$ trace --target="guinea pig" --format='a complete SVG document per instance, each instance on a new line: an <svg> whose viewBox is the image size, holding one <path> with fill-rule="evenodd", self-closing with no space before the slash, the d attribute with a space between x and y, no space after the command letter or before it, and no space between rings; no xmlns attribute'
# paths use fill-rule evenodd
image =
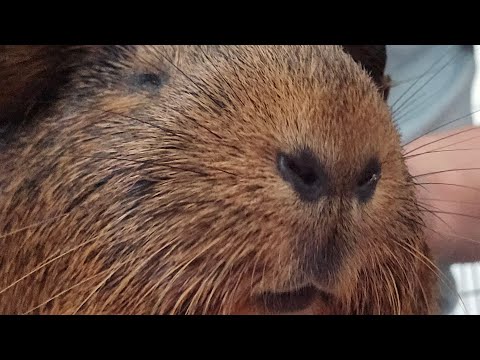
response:
<svg viewBox="0 0 480 360"><path fill-rule="evenodd" d="M0 57L0 314L431 314L437 312L437 277L425 238L413 182L403 159L400 137L387 104L389 81L384 73L386 58L384 45L265 46L1 46Z"/></svg>

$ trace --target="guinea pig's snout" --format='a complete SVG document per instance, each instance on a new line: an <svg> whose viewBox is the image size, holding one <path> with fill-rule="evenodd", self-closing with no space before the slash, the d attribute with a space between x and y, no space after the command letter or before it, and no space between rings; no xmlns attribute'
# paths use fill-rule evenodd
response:
<svg viewBox="0 0 480 360"><path fill-rule="evenodd" d="M303 201L316 201L322 196L326 195L328 191L328 183L326 174L318 158L310 150L303 150L299 152L291 154L280 153L278 156L277 163L279 171L283 179L290 184Z"/></svg>
<svg viewBox="0 0 480 360"><path fill-rule="evenodd" d="M282 178L291 185L302 201L311 202L318 201L321 197L329 195L332 185L328 176L319 158L311 150L303 150L292 154L280 153L277 158L277 166ZM381 174L381 165L377 158L372 157L352 183L352 187L348 189L343 189L357 198L360 202L365 203L372 197L374 193Z"/></svg>

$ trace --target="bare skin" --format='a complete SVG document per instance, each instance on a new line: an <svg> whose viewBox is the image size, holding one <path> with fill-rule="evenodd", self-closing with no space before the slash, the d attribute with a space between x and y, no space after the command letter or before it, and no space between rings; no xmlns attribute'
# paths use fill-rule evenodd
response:
<svg viewBox="0 0 480 360"><path fill-rule="evenodd" d="M416 177L416 182L423 185L417 187L421 204L435 213L429 213L425 216L429 244L435 257L440 261L450 263L456 263L475 262L480 260L480 128L474 126L447 132L441 132L426 136L405 146L405 154L411 174Z"/></svg>

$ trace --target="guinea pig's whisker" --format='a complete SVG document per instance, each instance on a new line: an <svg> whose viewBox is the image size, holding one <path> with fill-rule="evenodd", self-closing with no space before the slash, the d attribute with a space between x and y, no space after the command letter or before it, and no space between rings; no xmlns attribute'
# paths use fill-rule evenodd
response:
<svg viewBox="0 0 480 360"><path fill-rule="evenodd" d="M429 154L446 152L465 151L479 151L480 149L480 148L466 148L464 149L450 149L434 150L428 151L421 153L409 155L404 157L406 160L419 156ZM449 145L445 147L452 146L450 145Z"/></svg>
<svg viewBox="0 0 480 360"><path fill-rule="evenodd" d="M200 307L202 309L201 313L204 314L208 311L208 306L214 295L218 296L220 294L216 291L219 286L225 286L228 278L222 274L225 268L218 273L219 269L218 268L214 268L209 276L208 276L202 281L197 284L195 284L185 291L187 294L191 293L192 288L198 287L196 291L191 294L189 302L186 311L187 314L193 314L198 312ZM183 300L181 296L172 310L173 314L177 311L178 307L185 306L187 305ZM198 305L203 303L203 307ZM204 300L205 296L208 299ZM210 295L207 295L209 291Z"/></svg>
<svg viewBox="0 0 480 360"><path fill-rule="evenodd" d="M465 185L459 184L450 183L438 182L422 182L424 183L419 183L414 185L439 185L452 186L467 189L476 191L480 191L480 188L473 187Z"/></svg>
<svg viewBox="0 0 480 360"><path fill-rule="evenodd" d="M130 162L140 164L152 164L153 160L144 160L132 159L116 156L91 155L72 155L61 154L57 155L43 155L41 156L52 158L62 158L83 159L88 159L109 160L114 160Z"/></svg>
<svg viewBox="0 0 480 360"><path fill-rule="evenodd" d="M383 250L389 253L391 259L397 264L397 268L403 273L403 277L404 281L408 284L408 288L410 292L410 296L413 297L414 291L412 287L414 285L411 281L411 274L407 274L404 267L401 262L401 258L398 253L391 250L385 243L379 242ZM381 309L378 292L378 288L374 287L376 293L378 309ZM378 259L379 253L375 253L375 258L376 258L375 262L378 263L384 264L379 257ZM384 266L383 265L377 267L382 274L381 276L385 276L382 270ZM393 304L391 296L392 296L392 291L388 291L390 303ZM394 199L405 201L410 201L410 199L400 198L396 198ZM389 282L390 277L385 280L391 289L391 285ZM373 223L374 219L370 215L366 214L370 219ZM426 295L422 287L422 292L425 299L426 299ZM414 252L419 252L419 250L409 246L416 251ZM406 251L408 252L412 255L412 251ZM372 244L372 246L377 246L376 244ZM405 243L406 246L410 244ZM427 300L425 304L428 304Z"/></svg>
<svg viewBox="0 0 480 360"><path fill-rule="evenodd" d="M248 243L244 243L244 246L239 246L238 250L234 252L230 255L229 259L226 260L222 270L213 272L217 280L215 285L210 290L210 294L206 301L205 307L208 309L208 306L213 296L216 292L219 286L225 286L225 279L229 279L230 272L232 271L232 266L228 265L235 259L244 258L241 256L245 256L244 252L248 250ZM195 296L192 301L197 300ZM249 264L248 260L244 263Z"/></svg>
<svg viewBox="0 0 480 360"><path fill-rule="evenodd" d="M422 284L420 277L418 273L416 273L415 276L416 282L418 285L422 294L423 300L425 304L427 307L427 313L430 313L431 310L429 304L428 297ZM413 288L411 288L415 286L414 281L411 280L411 274L408 275L403 279L406 279L409 285L410 292L410 296L415 299L415 292ZM459 297L459 294L455 291L451 289L451 286L450 289L451 293L453 291L456 296Z"/></svg>
<svg viewBox="0 0 480 360"><path fill-rule="evenodd" d="M427 212L431 214L431 215L435 217L443 223L448 227L451 229L450 225L436 213L432 210L427 208L426 206L419 204L417 204L421 212Z"/></svg>
<svg viewBox="0 0 480 360"><path fill-rule="evenodd" d="M237 277L237 280L234 285L232 289L231 293L234 297L236 295L242 279L246 276L248 272L249 265L247 262L244 266L242 271L240 271ZM232 313L233 309L232 308L235 304L231 302L229 307L225 308L227 313ZM226 299L228 295L228 293L227 292L222 300L222 304L226 302Z"/></svg>
<svg viewBox="0 0 480 360"><path fill-rule="evenodd" d="M438 214L453 215L464 217L472 218L473 219L480 220L480 217L468 214L458 213L454 212L438 211L429 211L429 212ZM420 211L424 211L426 210L422 210Z"/></svg>
<svg viewBox="0 0 480 360"><path fill-rule="evenodd" d="M438 97L442 90L443 89L439 88L434 91L430 91L429 93L424 93L420 94L412 101L408 104L400 111L394 116L395 124L396 122L399 126L415 119L415 117L408 117L413 113L418 110L421 105L424 108L431 106L434 106L435 102L438 101Z"/></svg>
<svg viewBox="0 0 480 360"><path fill-rule="evenodd" d="M469 238L458 234L454 232L450 233L438 230L435 231L435 232L440 235L440 234L443 235L453 236L461 240L463 240L476 245L480 245L480 240L478 239ZM428 229L432 231L434 230Z"/></svg>
<svg viewBox="0 0 480 360"><path fill-rule="evenodd" d="M392 114L392 115L396 115L400 110L405 109L405 106L408 105L409 101L412 99L422 90L436 77L445 69L450 65L452 65L459 55L460 54L457 54L454 56L446 63L441 67L417 89L405 100L395 109L393 109Z"/></svg>
<svg viewBox="0 0 480 360"><path fill-rule="evenodd" d="M161 167L165 167L169 168L173 170L179 170L183 172L191 172L201 176L207 176L208 174L204 172L197 170L190 169L179 166L175 166L162 162L158 163L153 160L145 160L131 159L122 157L114 156L108 156L90 155L86 156L78 155L67 155L62 154L58 155L42 155L45 157L60 158L87 159L112 160L124 161L129 162L146 165L145 164L155 165ZM214 167L210 166L204 166L205 170L206 169L217 171L225 173L229 175L237 177L238 175L229 171Z"/></svg>
<svg viewBox="0 0 480 360"><path fill-rule="evenodd" d="M423 78L442 60L446 57L448 53L451 48L451 46L447 49L444 54L440 56L437 60L433 62L431 66L412 83L406 90L406 91L401 94L391 106L392 110L394 109L396 104L402 100L405 95Z"/></svg>
<svg viewBox="0 0 480 360"><path fill-rule="evenodd" d="M31 229L40 226L67 216L69 215L69 213L65 213L60 215L59 215L27 226L11 231L7 233L3 234L0 235L0 239L6 238L17 233Z"/></svg>
<svg viewBox="0 0 480 360"><path fill-rule="evenodd" d="M480 138L480 136L473 136L475 137L470 137L466 139L452 143L449 144L435 149L433 150L444 150L444 149L449 147L452 146L467 142L471 140L477 139ZM451 150L455 151L457 149L449 149L447 150Z"/></svg>
<svg viewBox="0 0 480 360"><path fill-rule="evenodd" d="M125 276L116 288L111 294L107 300L106 303L114 300L116 296L120 294L123 289L127 287L129 283L141 270L145 266L156 256L169 247L171 247L169 251L166 255L167 256L176 249L179 245L177 244L173 246L174 242L173 240L161 246L162 247L155 251L133 269ZM155 284L148 290L141 299L142 300L152 292L156 289L156 285L162 283L159 281ZM167 278L171 272L167 273L169 274L164 275L162 279ZM180 264L172 270L175 271L182 264Z"/></svg>
<svg viewBox="0 0 480 360"><path fill-rule="evenodd" d="M176 138L177 134L175 133L171 130L163 127L157 124L155 124L149 121L144 120L124 114L118 112L114 112L114 111L95 108L94 110L105 113L109 114L123 117L132 120L139 122L154 128L161 130L162 132L169 133Z"/></svg>
<svg viewBox="0 0 480 360"><path fill-rule="evenodd" d="M404 157L405 160L408 160L408 158L424 154L433 153L436 151L440 152L441 150L448 151L457 151L460 149L446 149L446 148L473 140L479 138L480 138L480 136L473 136L475 137L471 137L452 143L439 147L436 148L431 151L427 151L422 153L409 155ZM475 128L475 130L477 129L479 128ZM477 149L473 149L471 150L475 150ZM411 153L410 151L409 154Z"/></svg>
<svg viewBox="0 0 480 360"><path fill-rule="evenodd" d="M201 127L202 128L208 132L213 135L218 139L221 140L222 138L222 137L207 127L202 124L201 121L199 121L194 118L179 111L173 110L172 111L172 112L176 112L185 118L189 120L197 126Z"/></svg>
<svg viewBox="0 0 480 360"><path fill-rule="evenodd" d="M420 183L414 178L412 178L411 181L412 181L410 185L417 186L421 187L422 188L426 191L429 192L429 191L426 187L424 183Z"/></svg>
<svg viewBox="0 0 480 360"><path fill-rule="evenodd" d="M395 113L394 120L397 124L402 125L400 124L405 123L414 119L414 117L408 118L404 121L403 119L409 115L417 109L417 105L421 105L425 107L427 106L434 105L438 95L440 92L439 88L435 91L431 92L426 96L428 94L421 94L414 99L411 103L406 105L399 113ZM446 126L448 124L442 124L440 127Z"/></svg>
<svg viewBox="0 0 480 360"><path fill-rule="evenodd" d="M163 289L162 293L159 297L159 299L154 306L154 310L159 308L164 297L164 294L168 293L171 288L175 285L175 281L180 277L188 266L203 255L204 255L207 250L214 245L217 245L219 242L218 238L217 240L212 242L211 244L198 253L192 258L185 262L179 264L171 270L161 279L156 282L161 283L163 279L167 278L170 274L175 274L171 280L169 286Z"/></svg>
<svg viewBox="0 0 480 360"><path fill-rule="evenodd" d="M396 312L399 316L401 313L401 309L402 309L400 296L398 290L395 279L389 266L387 266L384 268L387 272L388 277L389 275L389 279L388 283L390 288L393 288L394 292L389 292L395 294L394 302L397 307Z"/></svg>
<svg viewBox="0 0 480 360"><path fill-rule="evenodd" d="M115 115L144 124L149 126L160 130L164 133L170 134L172 137L177 138L178 134L171 130L153 122L145 120L118 112L110 110L102 109L97 107L93 107L93 109L91 105L86 105L76 104L76 106L82 107L103 113L111 115ZM208 131L214 135L218 138L222 138L219 135L214 133L210 130L201 124L201 122L196 122L195 120L195 125L203 128ZM91 125L95 125L98 123L94 123ZM171 109L172 112L176 110ZM190 118L191 121L195 119ZM100 121L103 119L99 119L99 123ZM184 115L179 112L179 114Z"/></svg>
<svg viewBox="0 0 480 360"><path fill-rule="evenodd" d="M415 91L395 109L394 106L398 101L398 100L392 105L392 109L393 109L392 113L393 115L405 106L408 102L410 100L438 75L448 66L452 64L453 64L454 59L455 61L459 54L454 54L448 62L441 67L425 82ZM431 70L436 64L438 62L435 62L427 72ZM412 88L416 83L416 82L404 93L404 94Z"/></svg>
<svg viewBox="0 0 480 360"><path fill-rule="evenodd" d="M171 315L184 315L188 314L189 308L191 307L187 307L184 311L180 311L186 304L187 300L191 300L199 290L197 292L193 291L198 288L202 279L198 278L200 279L191 280L190 286L186 289L182 291L179 297L174 304L166 303L162 308L162 303L164 299L161 295L153 307L155 313L157 312L162 314L167 313Z"/></svg>
<svg viewBox="0 0 480 360"><path fill-rule="evenodd" d="M6 291L14 286L21 281L34 274L43 268L54 262L71 253L75 251L96 240L99 236L96 236L62 253L61 254L52 256L36 267L31 271L21 277L6 287L0 290L0 295Z"/></svg>
<svg viewBox="0 0 480 360"><path fill-rule="evenodd" d="M436 210L441 210L441 208L438 208L438 207L431 204L428 204L424 202L417 199L417 206L418 206L428 211L430 211L433 209ZM432 209L430 209L426 206L430 206Z"/></svg>
<svg viewBox="0 0 480 360"><path fill-rule="evenodd" d="M405 78L404 80L399 80L393 79L392 78L390 87L393 88L395 88L402 85L407 84L414 82L419 79L423 78L425 75L425 73L423 73L423 74L409 78Z"/></svg>
<svg viewBox="0 0 480 360"><path fill-rule="evenodd" d="M232 91L234 95L240 103L244 106L246 106L245 105L241 99L238 95L238 94L233 88L231 85L221 73L215 65L211 59L203 49L201 45L199 45L199 48L202 53L207 60L212 66L217 73L221 78L228 86Z"/></svg>
<svg viewBox="0 0 480 360"><path fill-rule="evenodd" d="M379 273L382 280L382 283L386 285L387 290L386 292L388 295L389 307L394 308L394 295L392 289L393 287L391 281L392 280L386 273L387 266L380 266L382 267L378 267ZM379 306L378 309L379 312L375 315L381 315L380 310L383 307ZM374 286L375 292L378 293L378 287Z"/></svg>
<svg viewBox="0 0 480 360"><path fill-rule="evenodd" d="M27 315L32 312L49 303L59 297L65 294L87 282L96 278L106 273L111 271L111 269L106 269L77 283L74 285L56 294L50 298L38 305L25 312L24 315ZM115 267L113 271L117 270L122 266L131 261L133 261L133 259L129 259L125 261L118 264ZM109 273L108 277L112 276Z"/></svg>
<svg viewBox="0 0 480 360"><path fill-rule="evenodd" d="M472 168L461 168L451 169L436 171L425 173L415 175L412 177L417 178L432 175L440 174L444 173L462 171L471 171L480 170L480 168L476 167Z"/></svg>
<svg viewBox="0 0 480 360"><path fill-rule="evenodd" d="M105 271L87 278L68 288L58 293L57 293L52 297L43 302L36 306L23 313L23 315L27 315L34 311L38 309L66 293L67 293L77 287L82 285L84 283L94 279L95 278L99 276L103 273L108 271L109 270L105 270Z"/></svg>
<svg viewBox="0 0 480 360"><path fill-rule="evenodd" d="M162 54L159 53L160 57L161 56L169 63L179 72L196 87L201 91L208 97L214 102L212 103L218 104L218 100L213 97L212 94L207 91L196 82L183 71L170 59L166 56Z"/></svg>
<svg viewBox="0 0 480 360"><path fill-rule="evenodd" d="M242 268L242 270L238 271L236 276L237 280L233 286L231 291L227 291L230 287L228 284L233 282L235 278L231 272L231 268L229 268L227 273L220 274L216 274L212 278L211 286L205 287L208 282L202 282L203 287L195 295L187 309L187 313L194 313L199 311L195 308L202 309L201 313L204 314L211 312L210 308L212 299L216 296L217 300L220 302L217 313L222 314L228 314L232 312L232 308L235 304L235 300L239 298L236 293L236 292L241 281L246 268L248 267L248 261ZM221 292L216 290L220 287L224 288Z"/></svg>
<svg viewBox="0 0 480 360"><path fill-rule="evenodd" d="M244 95L249 98L251 105L252 103L253 107L256 102L250 97L249 92L245 87L243 83L240 78L238 73L236 67L232 67L233 73L235 76L238 83L242 88L244 92L243 95Z"/></svg>
<svg viewBox="0 0 480 360"><path fill-rule="evenodd" d="M175 138L178 137L178 134L169 129L168 129L156 124L154 124L148 121L139 119L134 117L119 113L100 109L96 109L96 110L104 112L115 115L121 116L132 120L137 121L158 129L165 133L169 133L171 135ZM188 119L192 121L195 125L200 127L207 131L219 139L223 138L202 124L201 121L197 121L191 117L178 111L174 109L170 110L179 114L183 117ZM234 149L237 150L239 149Z"/></svg>
<svg viewBox="0 0 480 360"><path fill-rule="evenodd" d="M433 271L431 267L424 263L439 279L448 289L451 293L455 294L461 303L461 304L466 314L467 313L467 309L464 303L462 298L455 288L450 285L450 281L436 265L422 253L417 251L420 256L433 266ZM431 229L431 228L424 224L423 223L423 227L428 230L439 235L445 239L444 235L440 232L436 230ZM412 248L411 244L406 243L404 244ZM397 243L399 242L393 240Z"/></svg>
<svg viewBox="0 0 480 360"><path fill-rule="evenodd" d="M402 271L404 278L408 280L410 278L409 277L406 272L400 261L401 260L398 254L394 252L388 247L383 243L381 243L382 245L382 249L390 254L392 260L394 260L398 266L398 268ZM409 288L412 292L414 290L409 287ZM376 257L378 257L378 254L376 254ZM379 260L376 261L379 262Z"/></svg>
<svg viewBox="0 0 480 360"><path fill-rule="evenodd" d="M111 294L107 301L107 303L111 301L114 301L116 296L126 287L128 286L128 281L134 277L130 275L123 279L122 281L117 287L115 291ZM156 290L161 286L161 282L160 281L153 283L153 284L147 291L146 290L140 299L139 298L138 303L142 303L150 294ZM135 271L137 275L140 271L142 269L137 267L134 271ZM146 262L145 261L143 266L144 266L148 263ZM173 251L174 248L169 251ZM162 279L165 278L164 276Z"/></svg>
<svg viewBox="0 0 480 360"><path fill-rule="evenodd" d="M380 309L382 308L381 304L382 304L380 293L378 288L377 287L373 287L376 301L377 308L376 306L377 315L379 315ZM380 268L377 268L375 272L375 275L379 273L380 273L379 278L381 279L385 276L384 274L380 266ZM389 293L389 301L391 297L391 296ZM387 279L387 283L388 285L388 281Z"/></svg>
<svg viewBox="0 0 480 360"><path fill-rule="evenodd" d="M447 226L452 233L448 233L451 235L455 235L455 236L471 242L475 244L480 245L480 240L478 240L461 236L462 235L455 234L454 230L445 220L441 218L438 214L446 214L459 215L461 216L465 214L450 213L444 212L438 212L434 210L428 209L425 208L427 207L423 207L425 210L434 216ZM440 235L438 230L434 231ZM428 230L433 231L433 230L427 227ZM480 218L476 218L474 219L480 220Z"/></svg>
<svg viewBox="0 0 480 360"><path fill-rule="evenodd" d="M182 292L177 301L170 312L170 314L178 314L183 313L180 311L182 307L186 306L186 300L191 300L187 302L190 304L185 310L185 315L192 314L191 311L195 314L195 308L193 305L198 299L193 300L197 295L202 293L202 285L209 282L209 276L202 281L199 279L196 281L192 282L190 286L186 290ZM213 271L210 276L211 278L213 275Z"/></svg>
<svg viewBox="0 0 480 360"><path fill-rule="evenodd" d="M403 145L405 147L426 136L444 127L469 117L476 113L480 112L480 108L474 111L460 117L454 119L434 128L431 130L415 138ZM407 155L417 150L427 146L452 137L465 133L480 129L474 126L474 128L470 128L459 131L445 136L427 143L408 151L403 155Z"/></svg>
<svg viewBox="0 0 480 360"><path fill-rule="evenodd" d="M74 106L81 107L91 110L100 112L106 114L119 116L128 119L148 125L148 126L156 128L162 131L162 132L169 133L173 136L179 135L169 129L163 127L158 124L155 124L149 121L144 120L122 113L111 110L104 109L97 107L95 107L90 104L82 104L78 103ZM36 103L43 104L50 104L54 102L44 101L40 101ZM98 123L94 123L91 125L95 125ZM103 120L101 117L99 121Z"/></svg>
<svg viewBox="0 0 480 360"><path fill-rule="evenodd" d="M99 282L99 283L81 303L71 315L76 315L89 300L106 284L121 266L116 266L106 277Z"/></svg>
<svg viewBox="0 0 480 360"><path fill-rule="evenodd" d="M465 312L467 309L459 293L449 284L449 280L442 272L435 263L410 244L406 243L401 243L392 238L392 240L398 245L405 249L404 250L408 252L415 258L421 262L431 271L451 292L457 296L463 307ZM423 226L429 230L436 232L435 230L431 229L424 225Z"/></svg>
<svg viewBox="0 0 480 360"><path fill-rule="evenodd" d="M156 255L167 247L171 245L171 243L168 243L159 250L157 251L134 269L129 274L122 282L112 294L109 299L114 297L127 285L129 280L139 273L142 268ZM164 280L174 273L180 273L185 267L185 263L180 263L172 269L168 273L163 274L162 278L157 281L145 293L139 301L140 302L146 297L154 291L157 290ZM187 265L194 261L206 251L209 249L207 248L191 259ZM160 296L158 301L154 308L155 310L159 307L162 300L162 296ZM170 250L164 257L168 257L171 252L175 250L176 246L173 246ZM212 244L212 246L218 243L218 240ZM170 280L170 283L173 283L175 278ZM169 288L163 291L168 292ZM183 267L183 269L179 268Z"/></svg>
<svg viewBox="0 0 480 360"><path fill-rule="evenodd" d="M461 292L462 295L467 296L476 296L480 295L480 289L475 289L471 290L466 290Z"/></svg>
<svg viewBox="0 0 480 360"><path fill-rule="evenodd" d="M245 246L238 256L242 256L247 257L253 256L252 260L261 252L266 250L267 245L265 245L259 249L254 249L251 247L247 247L247 243L245 243ZM232 265L235 258L235 254L230 256L227 263L231 262ZM251 261L245 261L247 262L245 263L249 265L248 267L250 267ZM246 271L248 270L243 270Z"/></svg>
<svg viewBox="0 0 480 360"><path fill-rule="evenodd" d="M225 277L224 279L217 279L216 284L207 292L201 296L199 291L193 298L192 301L187 309L187 313L188 312L194 311L196 305L198 308L198 303L202 304L202 298L206 297L206 300L203 301L203 306L201 306L202 310L202 314L206 314L209 312L212 299L213 299L214 295L218 296L216 289L220 286L226 287L225 279L231 280L232 278ZM223 299L225 299L225 302L229 302L230 299L227 292L223 292ZM237 276L238 280L236 284L239 284L241 280L240 276ZM229 306L234 306L231 302ZM223 310L223 301L221 307ZM230 308L230 312L233 310ZM233 289L236 290L236 288Z"/></svg>
<svg viewBox="0 0 480 360"><path fill-rule="evenodd" d="M253 291L254 278L256 274L256 270L258 263L258 262L263 256L263 252L267 250L265 245L258 252L255 257L251 274L250 285L250 289L252 289ZM250 295L254 295L252 291Z"/></svg>
<svg viewBox="0 0 480 360"><path fill-rule="evenodd" d="M187 114L183 113L180 111L171 108L171 112L174 112L180 115L180 117L184 118L191 121L193 125L193 126L197 126L203 129L211 134L220 140L224 140L221 136L202 124L202 121L198 120ZM227 144L224 142L219 143L221 144L216 144L223 147L227 147L236 151L240 154L240 149L236 146L235 145Z"/></svg>
<svg viewBox="0 0 480 360"><path fill-rule="evenodd" d="M264 261L262 272L260 284L261 284L261 288L265 288L265 275L267 263L265 262ZM263 297L263 304L264 308L267 308L268 306L266 297Z"/></svg>
<svg viewBox="0 0 480 360"><path fill-rule="evenodd" d="M447 199L429 198L418 198L418 200L422 200L424 203L427 202L446 202L463 204L476 205L480 206L480 202L468 201L453 200Z"/></svg>
<svg viewBox="0 0 480 360"><path fill-rule="evenodd" d="M189 265L205 253L211 247L219 243L221 239L220 238L210 244L188 261L183 262L178 264L171 269L160 278L156 282L143 296L141 300L143 299L157 289L162 283L166 279L171 275L177 273L173 278L169 280L170 285L165 289L163 290L162 294L166 293L170 290L178 276L181 276L183 270ZM106 302L108 302L115 299L134 277L156 256L169 247L172 247L165 256L167 258L176 248L179 244L172 246L175 242L173 239L171 242L165 244L159 249L155 251L143 261L134 268L129 273L121 282L112 293ZM159 295L159 301L154 305L153 309L157 310L163 299L163 295Z"/></svg>
<svg viewBox="0 0 480 360"><path fill-rule="evenodd" d="M422 105L425 106L430 101L436 101L436 96L437 96L436 92L428 94L428 96L424 93L417 96L414 100L409 103L402 109L397 113L395 114L394 119L395 123L399 125L408 122L413 119L406 117L411 114L416 110L418 106Z"/></svg>
<svg viewBox="0 0 480 360"><path fill-rule="evenodd" d="M113 275L115 275L116 271L120 269L120 267L124 265L130 261L136 261L146 255L142 255L137 256L132 259L131 258L127 259L116 266L113 271L102 280L94 289L82 302L77 308L73 314L74 314L78 313L87 302L104 286ZM117 245L126 241L125 239L120 239L119 241L115 241L109 245ZM109 297L106 302L107 304L110 299L110 297Z"/></svg>

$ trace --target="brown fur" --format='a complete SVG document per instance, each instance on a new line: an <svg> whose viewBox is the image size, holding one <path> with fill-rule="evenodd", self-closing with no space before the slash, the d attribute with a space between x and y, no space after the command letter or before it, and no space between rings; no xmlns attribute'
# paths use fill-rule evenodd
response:
<svg viewBox="0 0 480 360"><path fill-rule="evenodd" d="M57 71L62 62L62 55L64 48L60 46L25 46L3 45L0 48L0 67L1 71L0 86L0 109L2 109L0 116L0 121L4 122L10 120L20 121L29 115L34 115L28 113L45 97L52 93L58 84L61 72Z"/></svg>
<svg viewBox="0 0 480 360"><path fill-rule="evenodd" d="M60 50L35 49L20 62L0 62L0 80L5 72L21 74L8 80L0 99L0 107L22 113L32 93L56 89L28 124L5 136L0 154L0 243L0 313L111 314L190 314L261 313L267 311L257 299L260 293L288 291L312 283L319 290L315 302L301 312L347 314L422 314L436 311L435 282L411 180L401 155L400 141L383 98L381 84L374 80L368 63L336 46L207 46L138 46L134 47L89 47ZM290 151L307 146L320 158L332 180L333 195L312 203L303 203L278 173L275 164L278 151ZM362 205L352 194L352 186L372 155L378 157L382 165L382 176L372 200ZM59 67L66 70L54 86L41 80L43 74ZM155 73L163 84L137 84L137 74ZM4 55L17 51L3 48Z"/></svg>

